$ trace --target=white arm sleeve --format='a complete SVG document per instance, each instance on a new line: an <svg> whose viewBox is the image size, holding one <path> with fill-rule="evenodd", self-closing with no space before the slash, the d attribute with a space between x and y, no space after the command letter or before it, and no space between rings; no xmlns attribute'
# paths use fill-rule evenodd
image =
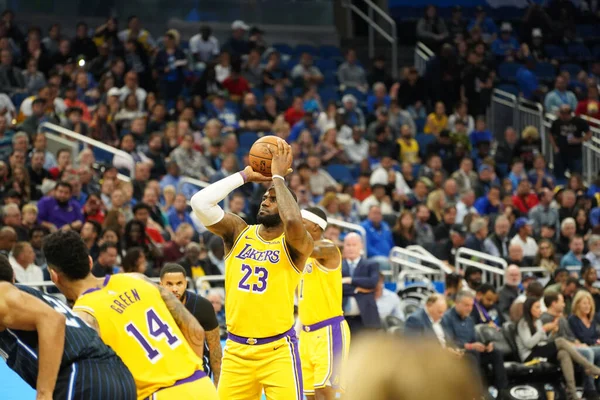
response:
<svg viewBox="0 0 600 400"><path fill-rule="evenodd" d="M235 173L208 186L195 194L192 198L190 202L193 210L200 221L205 226L211 226L219 222L223 219L225 213L218 203L228 196L231 192L244 184L244 179L240 173Z"/></svg>

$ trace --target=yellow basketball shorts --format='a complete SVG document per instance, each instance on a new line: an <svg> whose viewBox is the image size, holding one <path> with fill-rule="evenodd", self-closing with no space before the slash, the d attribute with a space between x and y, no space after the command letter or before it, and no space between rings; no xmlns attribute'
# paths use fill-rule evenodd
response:
<svg viewBox="0 0 600 400"><path fill-rule="evenodd" d="M198 371L190 377L177 382L173 386L159 390L143 400L196 400L200 399L205 400L219 400L215 386L209 377L202 371Z"/></svg>
<svg viewBox="0 0 600 400"><path fill-rule="evenodd" d="M299 341L304 391L304 395L315 395L315 390L329 386L342 393L345 386L341 375L341 370L348 357L350 338L350 331L347 323L343 317L335 317L316 324L302 327Z"/></svg>
<svg viewBox="0 0 600 400"><path fill-rule="evenodd" d="M224 352L218 391L219 397L224 400L259 400L263 390L268 400L303 400L302 372L296 335L292 327L288 332L269 338L258 339L241 337L229 333Z"/></svg>

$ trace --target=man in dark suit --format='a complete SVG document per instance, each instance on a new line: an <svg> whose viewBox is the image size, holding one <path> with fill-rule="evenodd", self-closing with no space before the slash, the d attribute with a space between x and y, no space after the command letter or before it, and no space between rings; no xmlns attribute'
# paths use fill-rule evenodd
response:
<svg viewBox="0 0 600 400"><path fill-rule="evenodd" d="M406 320L404 329L406 335L416 337L426 337L435 338L439 341L441 345L445 346L446 342L446 336L441 323L442 318L447 309L447 303L445 297L439 294L432 294L426 301L425 306L412 314Z"/></svg>
<svg viewBox="0 0 600 400"><path fill-rule="evenodd" d="M374 293L376 287L379 279L379 267L377 263L369 262L363 255L363 244L362 239L357 233L349 233L344 240L342 269L343 297L343 308L346 319L352 332L356 332L361 329L377 329L381 327L381 323Z"/></svg>

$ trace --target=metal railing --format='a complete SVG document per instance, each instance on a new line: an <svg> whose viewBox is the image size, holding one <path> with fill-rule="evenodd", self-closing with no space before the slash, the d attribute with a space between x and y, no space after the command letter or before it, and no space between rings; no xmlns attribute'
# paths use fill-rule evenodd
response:
<svg viewBox="0 0 600 400"><path fill-rule="evenodd" d="M471 266L476 267L482 270L482 283L489 283L497 287L503 286L504 272L508 265L506 261L502 258L489 255L489 254L462 247L457 250L455 258L455 265L457 272L464 272L465 268ZM491 264L495 264L499 266L489 265Z"/></svg>
<svg viewBox="0 0 600 400"><path fill-rule="evenodd" d="M387 41L391 44L392 70L392 77L398 78L397 32L396 21L384 11L376 4L370 0L355 0L364 2L367 7L367 14L353 3L354 0L342 0L341 4L348 10L348 20L351 20L350 13L353 12L365 21L369 25L368 32L368 45L369 57L372 59L375 55L375 42L374 31L376 31ZM390 26L390 31L385 31L374 19L380 18L387 22ZM378 15L374 18L375 13Z"/></svg>
<svg viewBox="0 0 600 400"><path fill-rule="evenodd" d="M328 224L334 225L343 229L350 230L358 233L362 237L363 243L365 247L365 253L367 249L366 230L360 225L351 223L341 220L332 218L327 220Z"/></svg>
<svg viewBox="0 0 600 400"><path fill-rule="evenodd" d="M410 271L410 276L414 276L415 274L419 274L424 278L431 282L436 281L444 281L445 275L452 271L443 262L424 250L427 254L401 247L393 247L389 257L392 270L392 279L397 279L398 286L405 283L401 280L407 275L401 272Z"/></svg>
<svg viewBox="0 0 600 400"><path fill-rule="evenodd" d="M490 108L487 117L487 125L494 134L497 140L502 139L504 131L509 127L515 127L518 125L517 114L515 111L517 106L517 96L507 92L495 88L492 93Z"/></svg>
<svg viewBox="0 0 600 400"><path fill-rule="evenodd" d="M45 132L46 137L55 143L60 143L61 147L66 144L65 140L74 144L70 146L72 149L72 156L74 162L84 145L86 145L103 150L116 156L122 157L131 163L131 178L133 179L135 175L135 162L132 156L126 152L96 140L80 134L55 124L45 122L40 124L39 131L49 131L63 135L76 141L75 142L62 138L58 135L47 132Z"/></svg>
<svg viewBox="0 0 600 400"><path fill-rule="evenodd" d="M417 42L415 47L414 58L414 63L415 67L420 75L423 76L425 72L427 63L435 54L428 46L421 42Z"/></svg>

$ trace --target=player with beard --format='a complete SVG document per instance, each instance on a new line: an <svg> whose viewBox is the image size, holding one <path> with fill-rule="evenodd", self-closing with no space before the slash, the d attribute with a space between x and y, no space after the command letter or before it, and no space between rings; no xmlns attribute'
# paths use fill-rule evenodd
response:
<svg viewBox="0 0 600 400"><path fill-rule="evenodd" d="M193 196L191 202L193 210L208 230L222 238L225 245L225 271L226 317L228 338L224 353L221 376L218 390L219 398L231 400L259 399L263 388L268 399L302 400L303 396L302 377L297 341L294 329L294 304L295 290L300 280L305 263L313 250L313 239L305 228L300 210L293 194L286 186L284 176L291 172L292 156L291 147L280 138L271 163L272 178L267 178L248 167L205 188ZM264 195L257 216L258 225L248 225L243 219L231 213L225 213L217 204L233 191L248 182L264 182L272 179L272 185Z"/></svg>
<svg viewBox="0 0 600 400"><path fill-rule="evenodd" d="M38 210L38 221L40 221L41 225L53 231L57 229L70 229L78 231L82 228L83 220L83 216L81 211L81 207L77 201L72 198L72 186L68 183L60 180L56 185L52 196L43 197L37 204Z"/></svg>
<svg viewBox="0 0 600 400"><path fill-rule="evenodd" d="M166 263L160 271L160 285L171 292L187 309L198 321L205 331L205 341L203 358L204 370L209 377L212 373L215 385L218 385L221 369L222 348L221 347L219 325L211 302L191 291L187 289L186 271L181 265L174 263Z"/></svg>

